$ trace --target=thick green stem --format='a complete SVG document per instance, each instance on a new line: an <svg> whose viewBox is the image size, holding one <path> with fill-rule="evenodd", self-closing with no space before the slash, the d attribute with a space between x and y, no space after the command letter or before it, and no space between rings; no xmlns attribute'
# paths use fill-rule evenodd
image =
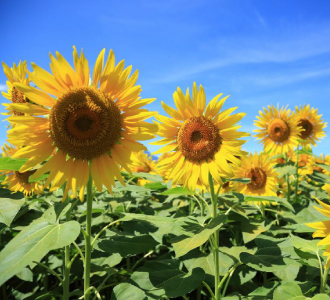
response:
<svg viewBox="0 0 330 300"><path fill-rule="evenodd" d="M298 194L299 178L298 168L299 158L299 146L298 144L296 155L297 156L296 159L296 174L295 191L295 203L299 202L298 201Z"/></svg>
<svg viewBox="0 0 330 300"><path fill-rule="evenodd" d="M325 268L324 271L323 275L321 281L322 279L321 284L320 293L325 293L326 286L329 272L329 268Z"/></svg>
<svg viewBox="0 0 330 300"><path fill-rule="evenodd" d="M287 201L290 202L290 195L291 191L290 182L289 174L286 174L287 186ZM287 153L285 154L286 160L287 164L289 161L289 159Z"/></svg>
<svg viewBox="0 0 330 300"><path fill-rule="evenodd" d="M84 290L85 300L89 300L90 298L90 291L91 293L90 284L90 274L91 252L92 248L91 241L91 233L92 211L93 200L92 191L92 183L91 166L89 162L89 178L87 186L87 210L86 221L85 242L85 255L84 276Z"/></svg>
<svg viewBox="0 0 330 300"><path fill-rule="evenodd" d="M215 300L219 300L220 299L219 286L219 238L219 230L216 230L213 236L214 243L213 244L214 265L215 267L215 290L214 294ZM211 173L209 173L209 181L211 196L213 210L212 208L212 217L214 220L217 216L217 211L218 213L217 206L217 196L214 191L214 186L213 179Z"/></svg>

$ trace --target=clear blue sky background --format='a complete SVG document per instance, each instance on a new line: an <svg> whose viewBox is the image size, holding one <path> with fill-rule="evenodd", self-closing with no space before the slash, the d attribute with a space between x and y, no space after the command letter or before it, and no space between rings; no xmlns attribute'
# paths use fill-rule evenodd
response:
<svg viewBox="0 0 330 300"><path fill-rule="evenodd" d="M59 51L72 64L72 45L82 48L91 66L95 63L96 58L101 49L114 50L117 60L125 59L127 65L132 64L134 69L140 69L140 74L138 83L142 85L142 97L154 97L158 99L148 107L164 114L160 104L161 99L173 107L172 95L178 85L184 90L195 81L204 86L208 100L220 92L232 95L227 101L226 107L239 106L237 111L248 113L241 123L243 130L250 132L254 129L253 122L260 109L269 104L289 105L292 110L297 104L310 104L322 113L325 121L330 122L330 4L328 0L312 2L308 0L290 1L259 0L251 1L234 0L228 1L157 0L121 1L86 1L79 0L69 1L22 1L0 0L0 32L1 36L0 59L9 65L20 60L27 60L31 71L30 62L34 62L49 71L49 52ZM329 153L330 136L324 139L314 150L315 153ZM252 136L244 148L249 151L262 150ZM0 144L4 144L6 137L6 122L0 122ZM0 72L0 89L5 90L6 75ZM0 112L5 112L2 106ZM6 102L2 96L1 101Z"/></svg>

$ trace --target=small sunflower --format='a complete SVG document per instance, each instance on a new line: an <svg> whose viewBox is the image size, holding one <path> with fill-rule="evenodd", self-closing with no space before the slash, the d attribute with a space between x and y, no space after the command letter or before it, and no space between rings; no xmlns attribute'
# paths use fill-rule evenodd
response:
<svg viewBox="0 0 330 300"><path fill-rule="evenodd" d="M313 238L324 238L320 241L319 241L317 245L320 246L326 245L327 247L323 254L323 255L327 257L326 268L329 268L330 266L330 221L320 221L322 222L308 223L304 224L312 228L317 229L313 234ZM330 206L326 204L315 198L322 207L323 208L321 208L314 206L314 208L327 217L330 217Z"/></svg>
<svg viewBox="0 0 330 300"><path fill-rule="evenodd" d="M277 174L274 168L274 163L269 159L267 155L263 154L258 154L256 151L254 155L251 153L248 157L242 157L240 166L236 166L234 170L234 178L250 178L251 183L247 184L238 182L234 182L233 187L237 192L247 195L254 196L276 196L276 192ZM269 201L262 201L262 204L267 205L269 204ZM260 202L256 201L257 202L252 203L260 206Z"/></svg>
<svg viewBox="0 0 330 300"><path fill-rule="evenodd" d="M36 182L30 183L28 178L37 171L36 170L26 171L27 172L9 171L0 171L0 175L4 175L6 176L2 184L3 185L8 187L8 189L15 193L16 192L22 192L25 196L29 196L33 193L38 195L43 193L43 186L40 182ZM5 157L12 157L17 151L17 149L6 144L2 148L3 151L2 156Z"/></svg>
<svg viewBox="0 0 330 300"><path fill-rule="evenodd" d="M20 172L25 172L49 158L31 178L36 178L45 173L50 172L45 185L51 184L51 192L57 189L67 182L64 194L64 199L71 190L75 197L80 186L80 199L83 199L84 192L89 176L89 164L94 183L100 192L104 184L111 193L116 178L124 184L120 171L121 166L131 174L129 167L131 152L147 149L136 140L147 140L154 137L152 133L156 130L157 126L144 121L156 113L141 108L155 99L140 99L141 86L135 86L138 76L137 70L130 76L132 66L124 68L124 60L115 65L115 56L111 50L104 66L104 59L105 49L103 49L96 60L90 85L89 65L83 53L79 56L74 46L73 56L74 60L74 69L60 53L56 52L56 58L50 54L51 63L50 67L52 74L32 63L34 73L28 72L31 79L38 88L27 86L21 83L13 83L15 87L32 102L18 107L14 110L24 112L28 109L30 116L10 116L9 121L23 125L8 131L8 137L26 146L16 152L15 157L29 158L26 164L21 168Z"/></svg>
<svg viewBox="0 0 330 300"><path fill-rule="evenodd" d="M275 108L274 106L268 106L268 110L264 107L264 112L260 111L260 116L257 116L257 121L253 124L259 128L253 131L258 133L254 135L258 140L262 140L258 143L263 143L265 152L271 152L275 154L287 153L293 150L298 144L299 135L302 129L298 124L298 120L292 116L290 109L284 108L279 109L279 107Z"/></svg>
<svg viewBox="0 0 330 300"><path fill-rule="evenodd" d="M302 154L298 154L298 174L303 176L304 175L311 174L314 172L308 167L309 163L309 162L312 158L312 156L308 154L304 153L300 153ZM292 162L296 164L297 158L297 156L296 151L291 157Z"/></svg>
<svg viewBox="0 0 330 300"><path fill-rule="evenodd" d="M8 87L7 92L3 91L2 94L5 98L12 102L12 105L10 106L7 104L3 104L9 112L4 115L24 115L24 113L15 110L16 104L21 103L26 103L29 101L26 96L15 87L13 83L19 83L28 86L30 82L30 78L27 75L27 61L19 62L18 66L14 63L12 69L3 62L2 64L4 72L7 78L8 79L6 83ZM10 125L15 126L15 123Z"/></svg>
<svg viewBox="0 0 330 300"><path fill-rule="evenodd" d="M156 162L157 161L153 160L152 156L143 151L138 151L140 152L136 152L132 153L131 158L132 162L129 166L132 172L140 173L141 172L145 173L156 174ZM150 181L140 178L138 180L138 185L143 186L147 183L150 183Z"/></svg>
<svg viewBox="0 0 330 300"><path fill-rule="evenodd" d="M317 164L324 164L330 166L330 155L325 155L321 154L320 156L311 156L306 165L306 167L308 170L309 174L311 174L315 171L328 175L330 175L330 172L327 171Z"/></svg>
<svg viewBox="0 0 330 300"><path fill-rule="evenodd" d="M200 84L199 92L195 82L193 88L192 99L189 93L189 88L185 95L179 87L173 96L177 111L163 102L162 103L163 108L171 117L157 115L156 119L160 122L158 134L162 139L151 144L158 145L166 145L155 153L165 153L169 152L173 154L159 163L160 169L170 170L169 178L173 180L173 184L182 184L190 190L195 190L198 184L205 186L209 186L208 177L210 172L216 184L222 184L221 177L229 177L232 173L232 164L238 164L240 160L236 157L241 155L240 148L245 141L239 139L250 134L236 131L241 127L235 124L244 117L245 113L241 113L230 115L237 107L221 111L223 105L228 96L219 100L222 94L220 94L213 98L206 108L206 99L204 89Z"/></svg>
<svg viewBox="0 0 330 300"><path fill-rule="evenodd" d="M324 129L328 124L321 119L322 115L318 115L318 110L310 107L310 105L305 105L302 107L301 105L300 107L296 106L296 111L295 115L298 120L298 125L302 127L303 130L300 133L299 137L303 146L308 146L311 144L315 146L317 141L322 138L325 137L325 133Z"/></svg>

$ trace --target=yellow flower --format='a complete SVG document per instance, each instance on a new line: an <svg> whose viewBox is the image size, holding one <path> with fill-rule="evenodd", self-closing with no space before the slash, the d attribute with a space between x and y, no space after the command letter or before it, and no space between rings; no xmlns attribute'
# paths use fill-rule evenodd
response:
<svg viewBox="0 0 330 300"><path fill-rule="evenodd" d="M168 182L169 180L169 175L171 170L167 168L162 167L162 161L166 159L171 157L174 153L167 152L163 154L159 157L159 158L156 164L157 172L160 176L162 176L165 182Z"/></svg>
<svg viewBox="0 0 330 300"><path fill-rule="evenodd" d="M29 85L30 81L27 75L27 65L26 61L18 63L17 67L14 63L12 69L3 62L2 64L3 66L4 72L8 80L6 83L8 87L7 92L3 91L2 94L5 98L12 102L12 105L10 106L7 104L3 104L9 112L4 115L24 115L24 114L15 110L16 103L26 103L29 101L26 96L19 91L14 85L14 83L20 83L23 85ZM12 126L15 124L11 124Z"/></svg>
<svg viewBox="0 0 330 300"><path fill-rule="evenodd" d="M321 154L318 158L318 156L311 156L311 157L308 161L306 167L308 170L309 174L311 174L315 171L326 174L326 175L330 175L330 172L327 171L317 164L324 164L330 166L330 155L325 155Z"/></svg>
<svg viewBox="0 0 330 300"><path fill-rule="evenodd" d="M309 163L309 162L312 158L312 156L308 154L304 153L302 153L298 155L298 173L299 175L303 175L312 174L314 170L310 170L312 169L308 167ZM297 155L295 151L291 157L292 162L295 164L296 164L297 160Z"/></svg>
<svg viewBox="0 0 330 300"><path fill-rule="evenodd" d="M158 126L143 121L155 114L140 108L155 99L140 99L141 86L135 86L138 76L137 70L130 76L132 66L124 68L124 61L119 62L116 67L114 53L110 52L103 69L105 48L101 52L96 61L93 72L91 86L88 63L82 51L80 58L74 46L73 56L74 60L74 68L68 63L60 53L56 52L56 58L50 54L52 74L32 63L34 73L28 72L31 79L39 89L19 83L13 85L33 103L27 103L14 109L23 112L28 111L31 116L11 116L9 120L23 125L9 131L8 137L26 146L16 153L15 157L29 158L28 162L21 168L20 172L25 172L40 163L51 157L31 178L36 178L46 172L50 172L45 185L51 184L50 191L54 191L67 182L64 197L72 190L73 196L77 196L77 191L81 186L79 199L83 200L84 190L89 177L89 161L92 177L97 188L100 192L104 184L111 193L116 178L124 184L120 171L120 165L131 173L129 167L131 152L135 151L146 150L145 146L136 141L153 138L152 132L156 130Z"/></svg>
<svg viewBox="0 0 330 300"><path fill-rule="evenodd" d="M254 135L258 140L262 140L258 143L263 143L265 152L271 152L275 154L286 153L290 152L298 145L298 141L299 135L302 129L298 124L298 120L294 117L292 115L289 109L283 108L279 109L279 107L275 108L274 106L268 106L268 111L265 107L264 112L260 111L260 116L257 116L257 121L253 124L259 128L253 131L258 133Z"/></svg>
<svg viewBox="0 0 330 300"><path fill-rule="evenodd" d="M318 115L318 110L310 107L310 105L305 105L299 108L296 105L296 117L298 120L298 125L304 129L300 133L299 138L302 140L301 143L303 146L307 146L311 144L316 146L316 141L319 141L319 139L325 137L325 133L324 129L326 126L328 124L321 119L322 115Z"/></svg>
<svg viewBox="0 0 330 300"><path fill-rule="evenodd" d="M221 111L223 105L228 96L219 100L222 94L220 94L213 98L206 108L206 99L204 90L201 85L199 91L195 82L193 88L192 99L188 89L185 96L179 87L173 96L177 111L163 102L162 103L163 108L171 116L169 117L159 115L155 118L160 122L158 134L162 139L151 144L158 145L166 145L154 153L165 153L170 152L171 156L158 163L162 170L170 170L168 177L173 180L173 184L182 184L190 190L195 190L199 183L204 186L208 187L208 174L210 172L214 179L216 185L222 183L221 177L229 177L232 173L232 167L230 163L238 164L239 160L236 156L241 156L240 147L246 141L238 139L248 136L250 134L236 131L241 127L235 124L244 117L245 113L241 113L230 115L237 107Z"/></svg>
<svg viewBox="0 0 330 300"><path fill-rule="evenodd" d="M37 171L35 170L27 171L22 173L17 171L0 171L0 175L4 175L6 176L1 185L8 186L8 189L14 192L22 192L26 197L34 193L38 195L43 192L43 185L38 182L29 183L29 177ZM3 151L2 156L5 157L12 157L17 151L17 149L6 144L2 148Z"/></svg>
<svg viewBox="0 0 330 300"><path fill-rule="evenodd" d="M234 182L233 187L235 191L246 195L253 196L277 196L276 193L277 173L274 169L274 163L269 159L267 155L263 154L258 154L256 151L254 155L252 153L246 157L242 157L240 166L236 166L234 170L234 178L249 178L251 182L249 184L245 184L240 182ZM266 205L269 204L269 201L262 201L262 204ZM260 205L261 203L258 201L254 201L256 202L250 204Z"/></svg>
<svg viewBox="0 0 330 300"><path fill-rule="evenodd" d="M147 154L143 151L138 151L140 152L136 152L132 153L131 158L132 162L129 166L131 170L132 171L138 173L142 172L145 173L156 174L156 161L152 159L152 156ZM147 183L150 183L150 181L140 178L138 180L138 185L143 186Z"/></svg>
<svg viewBox="0 0 330 300"><path fill-rule="evenodd" d="M323 254L323 255L327 257L326 267L329 268L330 266L330 258L329 260L330 254L330 221L320 221L322 222L308 223L304 224L312 228L317 229L313 234L313 238L324 238L316 245L321 246L326 245L327 247ZM330 217L330 206L326 204L315 198L322 207L323 208L321 208L314 206L314 208L327 217Z"/></svg>

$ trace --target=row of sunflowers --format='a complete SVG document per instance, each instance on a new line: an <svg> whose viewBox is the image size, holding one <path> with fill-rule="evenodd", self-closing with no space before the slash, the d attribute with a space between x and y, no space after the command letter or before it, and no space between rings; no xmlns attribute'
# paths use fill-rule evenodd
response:
<svg viewBox="0 0 330 300"><path fill-rule="evenodd" d="M162 106L168 117L146 109L155 99L140 99L141 86L137 85L138 72L120 62L116 65L113 50L105 60L105 49L100 52L91 74L88 62L81 50L80 56L74 46L72 67L60 53L50 54L50 72L32 63L32 71L28 70L26 61L10 67L3 63L8 89L1 94L10 102L5 104L8 125L7 138L0 160L0 177L2 181L0 209L0 234L5 237L0 243L0 281L5 299L90 299L93 293L97 299L162 299L182 297L186 299L242 299L230 297L258 297L281 299L287 290L296 289L294 296L303 299L327 299L327 280L330 261L323 261L319 253L328 259L330 252L324 245L330 245L328 221L322 221L316 211L330 218L330 206L314 197L330 200L330 155L313 155L312 149L325 135L326 124L316 109L306 105L291 109L269 106L258 114L253 135L264 145L264 152L247 153L242 148L249 134L241 130L239 123L246 113L234 113L237 107L222 109L228 96L217 95L207 103L203 87L193 84L192 93L177 88L173 95L175 109L162 101ZM151 143L160 149L150 155L142 143L155 137L161 138ZM318 269L319 294L314 296L317 284L307 274L308 268ZM317 243L305 237L292 236L295 231L299 234L315 230L314 237L325 238ZM15 287L18 280L20 286L30 280L35 287L25 295ZM29 225L25 220L31 211L39 212ZM231 280L234 272L240 278L241 290ZM300 277L313 283L308 288L295 278ZM52 288L40 282L51 275ZM49 262L55 258L62 261L55 266ZM301 220L305 214L319 217ZM149 260L139 270L134 269L145 260ZM77 264L78 274L72 269L73 263ZM41 228L50 229L39 236ZM155 268L164 274L154 275ZM43 252L38 248L47 244ZM146 284L145 274L150 277Z"/></svg>

